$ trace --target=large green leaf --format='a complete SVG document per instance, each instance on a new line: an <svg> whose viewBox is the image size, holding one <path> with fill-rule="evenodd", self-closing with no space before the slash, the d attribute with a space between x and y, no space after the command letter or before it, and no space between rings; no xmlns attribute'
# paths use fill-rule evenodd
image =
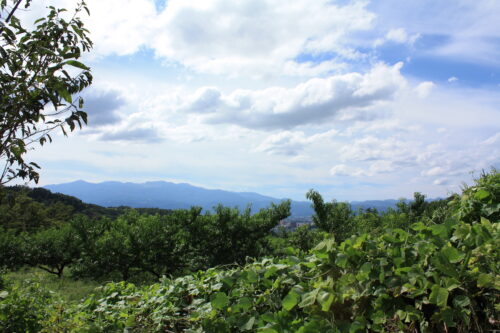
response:
<svg viewBox="0 0 500 333"><path fill-rule="evenodd" d="M303 308L306 307L313 305L315 303L317 295L318 295L318 289L316 289L312 291L304 294L302 295L302 299L299 305L299 307Z"/></svg>
<svg viewBox="0 0 500 333"><path fill-rule="evenodd" d="M247 331L252 330L253 327L255 322L255 317L251 317L244 325L240 326L240 329L243 331Z"/></svg>
<svg viewBox="0 0 500 333"><path fill-rule="evenodd" d="M294 291L293 290L289 292L282 301L282 305L285 310L289 311L293 309L298 303L300 299L300 295Z"/></svg>
<svg viewBox="0 0 500 333"><path fill-rule="evenodd" d="M443 247L441 251L443 255L447 258L450 263L457 263L461 261L465 256L465 254L459 251L455 248L448 245L444 247Z"/></svg>
<svg viewBox="0 0 500 333"><path fill-rule="evenodd" d="M322 306L322 311L328 312L334 300L334 296L332 293L325 291L321 291L318 294L317 299L318 303Z"/></svg>
<svg viewBox="0 0 500 333"><path fill-rule="evenodd" d="M443 288L438 285L433 285L432 289L431 290L431 294L429 295L429 299L431 303L438 305L440 307L445 307L447 304L447 302L449 294L448 290L445 288Z"/></svg>
<svg viewBox="0 0 500 333"><path fill-rule="evenodd" d="M483 189L479 189L474 195L475 198L479 200L483 200L491 196L491 193Z"/></svg>
<svg viewBox="0 0 500 333"><path fill-rule="evenodd" d="M455 307L462 307L462 308L466 307L470 305L470 300L467 296L463 295L459 295L453 298L453 303Z"/></svg>
<svg viewBox="0 0 500 333"><path fill-rule="evenodd" d="M217 309L223 309L227 307L229 303L229 300L227 296L224 292L217 292L211 302L212 306Z"/></svg>
<svg viewBox="0 0 500 333"><path fill-rule="evenodd" d="M478 278L477 282L477 286L480 287L490 287L493 285L494 277L490 274L485 273L481 273Z"/></svg>
<svg viewBox="0 0 500 333"><path fill-rule="evenodd" d="M258 333L277 333L279 332L274 329L270 328L261 328L263 329L259 329Z"/></svg>
<svg viewBox="0 0 500 333"><path fill-rule="evenodd" d="M90 68L82 63L78 61L74 60L69 60L64 63L66 64L75 67L85 70L90 70Z"/></svg>
<svg viewBox="0 0 500 333"><path fill-rule="evenodd" d="M253 305L253 304L252 300L248 297L243 297L238 301L237 306L238 307L245 311L249 310Z"/></svg>
<svg viewBox="0 0 500 333"><path fill-rule="evenodd" d="M72 103L72 98L71 94L70 94L65 86L61 85L62 86L57 87L57 92L66 102L71 103Z"/></svg>

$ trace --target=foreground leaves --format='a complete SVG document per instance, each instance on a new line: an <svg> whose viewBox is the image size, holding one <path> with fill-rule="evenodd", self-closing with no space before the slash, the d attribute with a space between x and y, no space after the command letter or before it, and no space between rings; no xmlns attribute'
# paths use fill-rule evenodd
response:
<svg viewBox="0 0 500 333"><path fill-rule="evenodd" d="M473 202L461 199L456 209L440 224L416 222L407 229L389 228L382 233L354 235L339 244L332 236L326 239L307 255L265 259L231 269L214 268L174 279L164 277L160 283L141 288L126 282L106 284L99 292L99 296L91 295L78 304L70 305L58 304L56 300L44 298L32 310L18 306L33 303L29 289L25 295L20 288L9 288L0 294L0 325L12 325L12 317L17 321L18 331L25 331L28 323L48 332L248 332L284 333L349 332L484 332L500 329L498 322L500 279L500 224L495 213L469 221L483 210L469 193L479 193L479 188L469 188L465 193ZM477 195L481 198L498 197L497 182L485 183L490 196ZM19 307L33 316L26 316L26 326L19 314ZM486 201L483 205L493 205L497 202Z"/></svg>
<svg viewBox="0 0 500 333"><path fill-rule="evenodd" d="M433 226L413 225L418 232L408 233L401 230L389 230L378 238L368 235L354 236L339 244L328 239L319 244L311 254L302 258L291 256L281 259L267 259L229 270L211 269L176 279L164 279L159 283L142 289L126 282L108 284L101 289L103 297L90 296L78 305L68 307L51 322L51 330L72 328L69 331L128 332L353 332L385 332L418 330L422 332L441 332L453 328L459 331L479 331L495 328L494 319L497 315L494 305L498 302L499 224L484 219L480 222L468 224L450 218L444 226L446 230L436 234Z"/></svg>

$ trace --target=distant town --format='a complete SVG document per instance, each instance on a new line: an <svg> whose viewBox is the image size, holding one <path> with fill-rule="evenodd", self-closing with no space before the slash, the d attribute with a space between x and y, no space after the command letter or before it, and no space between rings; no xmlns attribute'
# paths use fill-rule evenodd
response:
<svg viewBox="0 0 500 333"><path fill-rule="evenodd" d="M291 231L296 229L301 226L305 225L309 225L311 228L315 228L315 227L312 222L312 218L309 216L305 217L289 217L280 221L279 225L280 227L284 227L286 230Z"/></svg>

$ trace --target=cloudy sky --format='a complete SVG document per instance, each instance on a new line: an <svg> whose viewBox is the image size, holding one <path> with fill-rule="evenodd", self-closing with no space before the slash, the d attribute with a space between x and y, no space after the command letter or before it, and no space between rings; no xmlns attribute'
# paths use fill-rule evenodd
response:
<svg viewBox="0 0 500 333"><path fill-rule="evenodd" d="M87 0L92 16L83 18L95 43L93 51L83 59L92 69L95 79L93 86L84 92L90 125L67 138L57 137L52 144L34 150L29 157L42 165L40 185L65 182L81 179L94 182L109 180L140 182L155 180L185 182L209 188L257 192L273 196L303 200L307 189L316 188L329 199L356 200L410 197L414 191L421 191L431 197L444 196L459 189L462 182L470 182L474 172L500 165L500 2L496 0L338 1L314 0L197 0ZM55 3L70 9L74 0L60 0ZM36 17L38 8L23 15ZM55 2L37 0L38 5Z"/></svg>

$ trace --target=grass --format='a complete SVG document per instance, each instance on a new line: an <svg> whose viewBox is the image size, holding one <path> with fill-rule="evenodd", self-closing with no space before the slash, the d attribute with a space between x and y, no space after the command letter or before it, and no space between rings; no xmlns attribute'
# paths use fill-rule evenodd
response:
<svg viewBox="0 0 500 333"><path fill-rule="evenodd" d="M53 292L63 300L70 303L76 303L90 294L99 292L95 289L101 285L99 282L90 280L75 280L65 274L60 278L53 274L34 268L26 268L13 272L8 272L2 276L6 283L21 283L27 280L40 283L44 288Z"/></svg>

